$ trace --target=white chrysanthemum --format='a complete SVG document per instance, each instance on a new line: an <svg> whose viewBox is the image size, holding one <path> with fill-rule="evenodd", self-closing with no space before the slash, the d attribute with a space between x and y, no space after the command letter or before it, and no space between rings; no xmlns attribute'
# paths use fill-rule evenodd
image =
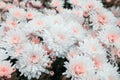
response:
<svg viewBox="0 0 120 80"><path fill-rule="evenodd" d="M0 61L0 78L3 77L11 78L11 75L14 71L14 67L12 67L10 62L8 61Z"/></svg>
<svg viewBox="0 0 120 80"><path fill-rule="evenodd" d="M99 43L98 39L94 39L89 37L87 38L85 38L83 43L80 42L80 50L87 55L90 55L92 57L98 54L105 54L105 51L101 44L102 43Z"/></svg>
<svg viewBox="0 0 120 80"><path fill-rule="evenodd" d="M25 13L26 13L24 9L18 7L14 7L10 9L9 10L7 18L8 16L8 18L17 19L19 21L20 20L24 20L25 18Z"/></svg>
<svg viewBox="0 0 120 80"><path fill-rule="evenodd" d="M11 19L6 19L6 22L1 23L2 27L4 30L5 31L7 32L8 30L16 28L18 25L18 21Z"/></svg>
<svg viewBox="0 0 120 80"><path fill-rule="evenodd" d="M30 10L27 10L25 17L29 20L34 19L32 18L37 18L39 14L40 16L40 13L36 10L32 9L28 9Z"/></svg>
<svg viewBox="0 0 120 80"><path fill-rule="evenodd" d="M16 68L19 69L20 73L21 71L21 75L23 75L27 77L29 78L27 79L36 78L38 79L42 73L42 72L49 73L46 69L45 69L48 63L49 61L50 63L50 60L46 54L46 53L43 48L42 45L27 44L26 45L26 46L23 52L22 51L22 55L18 58L18 60L16 64Z"/></svg>
<svg viewBox="0 0 120 80"><path fill-rule="evenodd" d="M99 79L102 80L119 80L120 78L120 74L116 71L118 71L118 67L115 66L114 68L113 65L112 65L108 63L109 64L104 64L100 70L98 71L97 72L97 76L99 76Z"/></svg>
<svg viewBox="0 0 120 80"><path fill-rule="evenodd" d="M75 42L73 37L70 31L69 32L67 27L68 27L67 23L65 26L64 24L58 25L56 24L52 26L51 27L47 33L46 39L44 39L46 44L48 45L48 48L50 48L56 56L61 57L65 57L66 56L66 52L67 52L69 47L72 46Z"/></svg>
<svg viewBox="0 0 120 80"><path fill-rule="evenodd" d="M85 80L89 73L90 74L94 74L94 64L92 60L88 57L84 56L74 56L74 58L70 59L69 62L65 62L65 66L67 69L65 73L62 73L66 75L66 77L72 77L72 80L77 80L75 79L79 80L82 79L80 80Z"/></svg>
<svg viewBox="0 0 120 80"><path fill-rule="evenodd" d="M6 37L3 37L2 41L7 43L8 44L10 45L8 46L12 46L23 43L24 41L25 43L26 38L25 40L25 35L23 31L18 28L14 29L13 29L7 32L8 33L4 36Z"/></svg>
<svg viewBox="0 0 120 80"><path fill-rule="evenodd" d="M117 20L111 12L105 9L101 9L100 11L91 13L90 18L91 23L92 22L91 26L92 25L94 30L98 30L99 29L104 28L108 25L110 25L115 24Z"/></svg>
<svg viewBox="0 0 120 80"><path fill-rule="evenodd" d="M68 24L68 30L71 31L71 32L73 36L76 40L83 40L86 36L86 30L83 29L82 25L79 24L79 23L72 21Z"/></svg>
<svg viewBox="0 0 120 80"><path fill-rule="evenodd" d="M98 36L99 40L107 45L117 45L115 44L119 43L120 39L120 29L119 28L115 26L110 25L105 29L104 29L101 31L99 31L99 35Z"/></svg>

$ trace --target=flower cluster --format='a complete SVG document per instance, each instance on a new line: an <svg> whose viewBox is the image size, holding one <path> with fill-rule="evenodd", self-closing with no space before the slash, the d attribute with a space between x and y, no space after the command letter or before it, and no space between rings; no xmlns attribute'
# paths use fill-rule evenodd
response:
<svg viewBox="0 0 120 80"><path fill-rule="evenodd" d="M0 27L0 79L5 77L10 78L12 73L13 73L17 70L23 75L29 79L29 80L33 78L39 79L39 78L43 73L47 74L51 74L51 64L54 63L53 57L64 58L66 59L64 66L67 70L62 74L64 75L72 80L119 80L120 76L118 71L118 67L117 62L115 57L120 58L120 30L119 25L115 22L117 22L117 18L108 10L104 8L101 1L97 0L68 0L67 3L71 4L71 9L63 8L64 4L64 0L53 0L45 2L44 0L20 0L22 1L16 0L1 0L0 3L1 18Z"/></svg>

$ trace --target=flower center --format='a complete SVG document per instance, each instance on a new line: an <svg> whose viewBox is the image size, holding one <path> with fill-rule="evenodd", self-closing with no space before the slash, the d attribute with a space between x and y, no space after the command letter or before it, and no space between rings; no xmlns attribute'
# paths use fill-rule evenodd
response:
<svg viewBox="0 0 120 80"><path fill-rule="evenodd" d="M101 66L101 62L99 60L95 58L94 60L94 64L96 68L99 68Z"/></svg>
<svg viewBox="0 0 120 80"><path fill-rule="evenodd" d="M4 73L7 72L8 72L8 68L6 67L2 67L0 70L0 71Z"/></svg>
<svg viewBox="0 0 120 80"><path fill-rule="evenodd" d="M29 12L26 14L27 19L32 19L33 18L33 14Z"/></svg>
<svg viewBox="0 0 120 80"><path fill-rule="evenodd" d="M13 44L17 44L21 42L20 39L20 37L18 36L13 36L11 40Z"/></svg>
<svg viewBox="0 0 120 80"><path fill-rule="evenodd" d="M30 57L30 62L35 64L36 63L40 62L39 61L39 56L38 56L34 54L33 53Z"/></svg>
<svg viewBox="0 0 120 80"><path fill-rule="evenodd" d="M39 26L42 26L43 22L42 21L38 21L35 23Z"/></svg>
<svg viewBox="0 0 120 80"><path fill-rule="evenodd" d="M74 73L77 75L84 74L86 71L85 67L81 64L75 64L73 67Z"/></svg>
<svg viewBox="0 0 120 80"><path fill-rule="evenodd" d="M14 15L16 18L21 18L22 17L22 13L20 11L16 11L15 10Z"/></svg>
<svg viewBox="0 0 120 80"><path fill-rule="evenodd" d="M79 32L77 28L73 28L73 32L76 34L79 34Z"/></svg>
<svg viewBox="0 0 120 80"><path fill-rule="evenodd" d="M92 10L94 7L95 6L91 3L87 4L86 6L88 10Z"/></svg>
<svg viewBox="0 0 120 80"><path fill-rule="evenodd" d="M117 41L119 37L117 36L119 35L112 33L114 34L108 34L108 38L109 42L112 42L113 43Z"/></svg>
<svg viewBox="0 0 120 80"><path fill-rule="evenodd" d="M106 24L108 21L108 17L107 19L106 15L99 15L98 18L98 22L102 24Z"/></svg>
<svg viewBox="0 0 120 80"><path fill-rule="evenodd" d="M64 41L66 38L64 34L58 34L59 38Z"/></svg>

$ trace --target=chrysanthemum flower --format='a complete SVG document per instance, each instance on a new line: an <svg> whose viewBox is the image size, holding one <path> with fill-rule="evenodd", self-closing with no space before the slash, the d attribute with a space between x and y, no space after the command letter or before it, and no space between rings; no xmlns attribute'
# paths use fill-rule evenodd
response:
<svg viewBox="0 0 120 80"><path fill-rule="evenodd" d="M17 69L20 69L18 70L22 73L20 74L23 75L27 77L29 78L27 79L36 78L38 79L42 73L42 72L46 73L50 73L45 69L50 61L50 59L49 59L47 54L46 56L46 53L43 48L42 45L40 45L28 44L30 43L26 44L26 46L24 50L23 52L22 50L22 54L18 59L17 63L15 65Z"/></svg>
<svg viewBox="0 0 120 80"><path fill-rule="evenodd" d="M10 28L11 29L16 28L18 24L18 22L11 20L7 20L6 22L6 26Z"/></svg>
<svg viewBox="0 0 120 80"><path fill-rule="evenodd" d="M11 17L18 20L21 20L25 18L25 13L26 13L24 9L18 7L14 7L14 8L9 9L9 11L8 15L9 13L8 17Z"/></svg>
<svg viewBox="0 0 120 80"><path fill-rule="evenodd" d="M89 58L85 56L74 56L74 58L72 58L68 61L70 62L65 62L65 66L67 69L65 73L63 73L67 76L65 77L72 77L72 80L75 80L73 79L78 78L78 80L80 79L84 80L87 76L89 72L89 74L94 74L94 66L93 61Z"/></svg>
<svg viewBox="0 0 120 80"><path fill-rule="evenodd" d="M26 18L29 20L35 18L39 17L38 16L38 12L35 10L30 9L30 11L29 9L26 13Z"/></svg>
<svg viewBox="0 0 120 80"><path fill-rule="evenodd" d="M68 23L69 27L68 25L69 32L70 30L73 36L76 40L81 40L85 38L86 36L86 30L83 29L83 28L79 23L71 21L69 25Z"/></svg>
<svg viewBox="0 0 120 80"><path fill-rule="evenodd" d="M100 44L98 39L88 38L90 37L86 38L85 38L83 43L80 42L80 50L84 53L88 55L93 56L97 54L104 54L105 52L105 51L101 44Z"/></svg>
<svg viewBox="0 0 120 80"><path fill-rule="evenodd" d="M48 48L52 49L54 54L59 57L65 57L66 53L66 52L70 46L72 46L74 43L74 39L71 34L70 31L68 31L67 27L66 29L67 25L66 24L66 28L65 25L61 24L62 25L57 25L57 24L53 26L52 25L48 33L49 36L45 38L48 38L46 39L45 39L45 43L49 44L48 45ZM61 29L63 30L60 30Z"/></svg>
<svg viewBox="0 0 120 80"><path fill-rule="evenodd" d="M111 12L105 9L101 9L100 11L92 13L90 16L90 21L92 22L93 28L94 30L98 30L99 29L104 28L108 25L115 24L115 23L117 20Z"/></svg>
<svg viewBox="0 0 120 80"><path fill-rule="evenodd" d="M120 35L119 28L117 27L115 27L111 25L110 24L107 28L101 31L99 31L99 36L98 36L101 42L102 42L108 45L115 45L120 41L120 37L119 33Z"/></svg>
<svg viewBox="0 0 120 80"><path fill-rule="evenodd" d="M18 28L14 29L11 29L13 30L8 31L4 38L3 37L2 41L8 43L10 45L8 46L13 46L14 45L23 43L25 40L25 35L23 31Z"/></svg>

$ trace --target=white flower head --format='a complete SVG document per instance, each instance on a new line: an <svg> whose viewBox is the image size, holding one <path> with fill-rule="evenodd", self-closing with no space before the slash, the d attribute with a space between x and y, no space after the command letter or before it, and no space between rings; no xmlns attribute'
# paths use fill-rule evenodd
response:
<svg viewBox="0 0 120 80"><path fill-rule="evenodd" d="M26 43L26 46L24 50L23 52L22 50L22 54L18 59L18 60L16 64L16 68L19 69L20 73L21 71L21 75L23 75L27 77L29 78L27 79L36 78L38 79L40 76L42 72L49 73L46 69L45 69L48 63L49 61L50 63L50 59L49 59L47 54L46 56L46 53L43 48L42 45L37 45L28 43L27 45Z"/></svg>
<svg viewBox="0 0 120 80"><path fill-rule="evenodd" d="M66 75L66 77L72 77L72 80L76 79L77 78L79 79L77 80L81 79L84 80L88 75L89 74L94 74L94 66L93 62L89 57L83 56L74 56L74 58L72 58L68 61L70 62L65 62L65 66L67 69L65 73L62 73Z"/></svg>
<svg viewBox="0 0 120 80"><path fill-rule="evenodd" d="M75 42L73 37L70 31L69 32L67 27L69 26L67 24L63 25L65 24L57 25L57 24L53 26L52 25L48 32L48 38L47 36L45 40L44 38L45 42L46 44L47 42L48 48L52 49L54 54L59 57L65 57L66 53L67 52L69 47L73 45L74 43Z"/></svg>
<svg viewBox="0 0 120 80"><path fill-rule="evenodd" d="M13 19L15 19L19 21L20 20L24 20L25 18L25 13L26 13L24 9L18 7L14 7L10 9L9 8L9 12L7 17L9 18L9 17Z"/></svg>
<svg viewBox="0 0 120 80"><path fill-rule="evenodd" d="M5 25L6 26L10 29L14 29L18 26L18 22L12 19L7 19Z"/></svg>
<svg viewBox="0 0 120 80"><path fill-rule="evenodd" d="M91 26L92 25L94 30L102 29L109 25L114 24L115 24L117 20L111 12L103 8L104 9L100 9L100 11L95 12L91 13L90 17L90 21L92 22Z"/></svg>
<svg viewBox="0 0 120 80"><path fill-rule="evenodd" d="M99 35L98 36L99 40L107 45L117 45L117 44L120 40L120 29L118 27L111 25L108 26L108 27L100 31L99 30Z"/></svg>
<svg viewBox="0 0 120 80"><path fill-rule="evenodd" d="M92 57L98 54L104 54L105 52L104 48L102 47L101 42L100 44L98 39L94 39L89 37L87 38L85 38L83 43L80 42L80 49L83 53Z"/></svg>
<svg viewBox="0 0 120 80"><path fill-rule="evenodd" d="M72 34L77 40L85 39L83 38L86 37L86 33L87 31L83 28L81 23L79 23L80 21L75 20L77 21L71 21L73 20L69 21L68 28L69 32L70 30Z"/></svg>
<svg viewBox="0 0 120 80"><path fill-rule="evenodd" d="M30 20L34 18L37 18L39 14L38 15L39 12L38 11L33 9L30 9L26 11L26 16L25 14L26 19Z"/></svg>
<svg viewBox="0 0 120 80"><path fill-rule="evenodd" d="M23 43L26 39L25 40L25 35L23 31L18 28L14 29L13 29L7 32L8 33L4 36L6 37L3 37L2 41L7 43L8 44L10 45L8 46L14 46L14 45Z"/></svg>

